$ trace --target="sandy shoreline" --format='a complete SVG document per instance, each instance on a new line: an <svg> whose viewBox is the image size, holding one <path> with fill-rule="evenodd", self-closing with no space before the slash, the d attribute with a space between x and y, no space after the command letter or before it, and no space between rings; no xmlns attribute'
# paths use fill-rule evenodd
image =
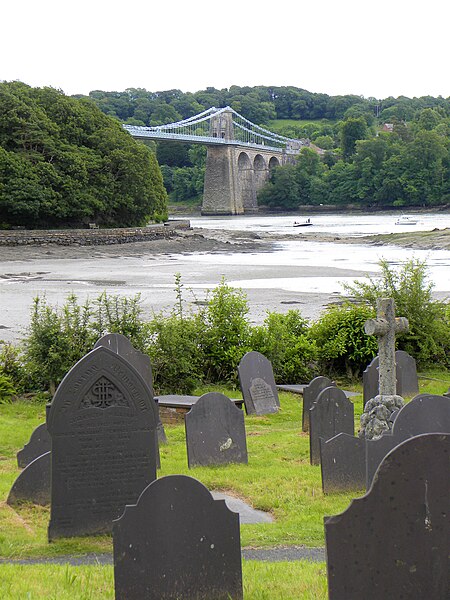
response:
<svg viewBox="0 0 450 600"><path fill-rule="evenodd" d="M252 285L243 288L247 296L250 311L249 318L252 323L262 323L268 311L285 312L290 309L299 309L305 318L316 319L328 304L343 301L340 293L316 293L307 289L307 278L336 278L347 277L354 278L364 276L368 272L349 269L305 264L301 266L241 264L235 260L215 262L201 260L201 255L272 252L277 242L299 238L292 235L255 234L250 232L197 229L179 232L174 238L104 246L74 246L0 247L0 339L17 342L23 335L24 329L28 324L30 310L34 296L45 294L50 305L62 304L69 293L74 292L82 302L88 297L93 299L103 292L131 296L137 293L141 294L144 317L149 317L155 312L169 310L174 306L176 298L174 287L175 273L180 273L187 301L193 308L204 303L208 294L224 277L227 282L263 279L269 284L262 290ZM303 235L304 240L343 243L380 244L379 235L368 238L344 238L337 236L308 232ZM305 278L305 288L302 292L280 289L279 278ZM440 248L450 249L450 230L445 230L437 243L431 241L432 236L422 236L417 247L436 248L425 244L438 243Z"/></svg>

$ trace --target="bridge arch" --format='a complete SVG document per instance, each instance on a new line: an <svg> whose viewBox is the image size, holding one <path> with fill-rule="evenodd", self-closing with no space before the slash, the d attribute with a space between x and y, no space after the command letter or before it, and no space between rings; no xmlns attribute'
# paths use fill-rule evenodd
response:
<svg viewBox="0 0 450 600"><path fill-rule="evenodd" d="M271 171L276 167L280 166L281 164L278 158L274 156L272 156L269 161L269 171Z"/></svg>

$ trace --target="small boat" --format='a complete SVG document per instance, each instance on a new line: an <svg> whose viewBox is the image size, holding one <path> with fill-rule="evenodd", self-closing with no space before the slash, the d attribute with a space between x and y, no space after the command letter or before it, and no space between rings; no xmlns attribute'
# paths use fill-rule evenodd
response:
<svg viewBox="0 0 450 600"><path fill-rule="evenodd" d="M405 215L403 215L398 218L395 224L398 225L416 225L418 222L418 220L411 217L409 217Z"/></svg>
<svg viewBox="0 0 450 600"><path fill-rule="evenodd" d="M309 218L307 220L303 222L299 222L295 221L293 225L295 227L301 227L312 226L313 224Z"/></svg>

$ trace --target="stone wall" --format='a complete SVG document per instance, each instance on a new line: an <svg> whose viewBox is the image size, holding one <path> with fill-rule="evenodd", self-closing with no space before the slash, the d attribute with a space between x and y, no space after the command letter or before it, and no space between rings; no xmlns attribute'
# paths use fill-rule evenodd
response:
<svg viewBox="0 0 450 600"><path fill-rule="evenodd" d="M10 230L0 231L0 246L49 245L59 245L66 246L77 245L82 246L123 244L132 242L145 241L168 238L177 236L180 229L190 229L190 220L173 220L163 224L141 227L106 229L75 229L53 230Z"/></svg>

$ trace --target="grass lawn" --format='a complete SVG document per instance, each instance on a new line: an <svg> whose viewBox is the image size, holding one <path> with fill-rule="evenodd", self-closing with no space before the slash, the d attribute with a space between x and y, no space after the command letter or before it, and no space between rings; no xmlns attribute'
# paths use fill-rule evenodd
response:
<svg viewBox="0 0 450 600"><path fill-rule="evenodd" d="M275 519L275 523L241 526L241 543L243 547L267 547L297 545L324 546L323 516L341 513L358 493L322 495L320 467L309 465L309 438L301 430L301 396L287 393L280 393L281 411L276 415L246 417L246 425L249 465L241 465L188 469L184 425L165 425L169 444L161 447L161 469L158 475L185 474L195 477L210 489L225 491L245 500L255 508L271 512ZM45 404L26 400L0 405L0 558L48 557L93 552L112 552L111 536L62 539L47 543L48 508L23 505L16 510L6 504L7 493L19 472L15 453L27 442L32 431L45 417ZM0 569L0 599L31 598L114 598L112 567L64 567L53 565L20 566L1 564ZM303 562L287 563L263 563L244 560L244 586L246 599L292 598L326 598L326 565ZM434 372L420 378L420 391L437 394L445 392L450 384L450 373ZM355 425L357 429L362 406L362 395L352 399L355 405ZM239 393L221 388L203 388L195 394L213 390L220 391L231 397L237 397ZM341 386L360 391L361 387Z"/></svg>

